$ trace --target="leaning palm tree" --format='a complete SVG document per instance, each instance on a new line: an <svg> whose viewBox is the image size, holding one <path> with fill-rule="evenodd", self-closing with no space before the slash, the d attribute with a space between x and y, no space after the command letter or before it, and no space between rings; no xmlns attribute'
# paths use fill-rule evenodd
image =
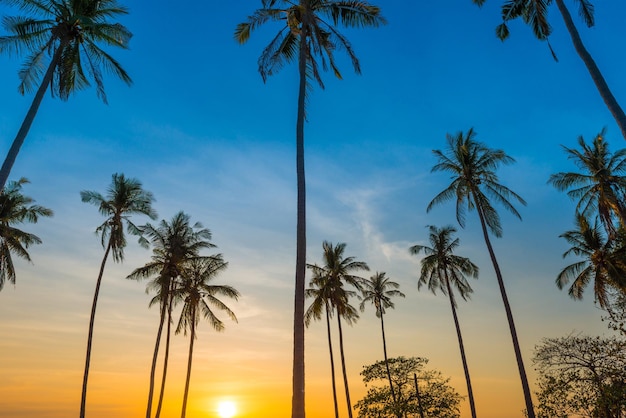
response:
<svg viewBox="0 0 626 418"><path fill-rule="evenodd" d="M385 272L376 272L373 276L361 282L362 287L361 291L363 299L360 304L360 309L363 313L367 302L373 304L376 310L376 316L380 319L385 363L387 375L389 382L393 401L395 406L397 401L392 381L388 362L384 323L383 317L387 309L394 309L394 304L391 300L392 297L406 297L403 293L398 290L399 284L387 278Z"/></svg>
<svg viewBox="0 0 626 418"><path fill-rule="evenodd" d="M349 298L357 294L353 291L345 289L345 285L349 285L354 287L360 291L363 278L352 274L352 272L363 270L370 270L366 262L356 261L354 257L344 257L346 243L340 243L334 246L331 242L324 241L322 245L324 262L324 266L312 265L308 265L315 277L323 277L329 281L330 291L330 302L332 306L337 314L337 318L340 353L348 413L348 417L352 418L352 408L349 390L347 375L343 341L343 334L341 322L342 317L349 324L353 324L358 318L358 312L353 306L349 304Z"/></svg>
<svg viewBox="0 0 626 418"><path fill-rule="evenodd" d="M208 320L215 331L223 331L225 324L216 316L211 307L224 311L232 320L237 321L235 314L217 297L224 296L237 300L241 293L229 285L215 285L211 283L217 274L225 269L227 265L220 254L206 258L192 260L184 267L181 277L180 284L176 291L177 295L184 303L176 332L184 331L185 336L190 331L190 340L186 380L182 408L181 418L185 418L191 372L194 341L196 337L196 331L201 315Z"/></svg>
<svg viewBox="0 0 626 418"><path fill-rule="evenodd" d="M573 199L579 199L575 211L584 215L589 218L597 214L610 239L614 239L618 228L626 226L626 204L624 200L626 196L626 149L621 149L612 154L609 150L608 145L604 138L606 132L602 130L593 140L592 144L587 144L581 135L578 139L579 149L574 149L563 147L569 157L582 172L562 172L551 175L548 182L552 184L560 191L567 190L567 194Z"/></svg>
<svg viewBox="0 0 626 418"><path fill-rule="evenodd" d="M167 317L168 321L160 393L155 416L159 418L162 406L168 364L172 317L172 308L176 301L176 289L185 263L195 260L205 260L211 257L199 255L201 250L216 247L210 241L212 233L198 222L192 225L190 220L190 216L181 211L176 214L170 222L163 220L156 226L148 224L142 227L143 236L153 244L153 253L152 260L141 267L134 270L127 278L132 279L152 278L147 287L147 291L153 291L157 293L150 302L150 306L159 303L160 307L160 318L151 367L148 398L146 413L146 418L151 418L157 360L164 324Z"/></svg>
<svg viewBox="0 0 626 418"><path fill-rule="evenodd" d="M610 304L611 289L617 289L626 295L626 252L625 241L622 237L616 240L607 239L597 222L590 224L588 219L583 214L578 214L576 218L576 229L568 231L560 236L566 240L571 246L563 255L563 257L573 254L584 259L564 268L557 277L556 284L560 290L572 281L567 293L574 299L582 299L584 290L592 280L595 299L602 309L607 309ZM622 235L625 230L621 230Z"/></svg>
<svg viewBox="0 0 626 418"><path fill-rule="evenodd" d="M124 258L124 249L127 245L124 229L125 224L129 234L140 235L141 231L130 219L131 215L145 215L152 219L156 218L156 213L152 207L154 199L152 193L144 190L140 181L133 178L127 178L122 174L115 173L112 177L112 182L107 191L106 196L94 191L80 191L82 202L93 204L97 206L101 214L105 217L105 221L95 230L101 237L101 242L105 250L98 274L91 311L88 335L86 358L81 399L80 417L84 418L86 401L87 389L93 333L96 309L100 287L106 262L111 252L114 262L122 262ZM140 243L144 245L144 240L140 239Z"/></svg>
<svg viewBox="0 0 626 418"><path fill-rule="evenodd" d="M466 277L470 276L477 279L479 268L467 258L455 255L454 251L459 245L459 239L452 236L457 230L451 226L440 228L430 225L429 230L429 239L431 246L417 245L412 246L409 250L411 254L416 255L423 253L427 256L421 260L421 272L418 284L418 290L425 284L435 294L438 288L444 295L448 295L454 320L467 387L472 418L476 418L476 413L472 387L461 331L456 310L456 304L452 284L465 301L473 291Z"/></svg>
<svg viewBox="0 0 626 418"><path fill-rule="evenodd" d="M333 313L333 308L331 304L332 296L332 283L327 276L314 275L309 284L310 288L306 289L305 294L307 298L314 298L305 314L304 321L307 328L313 319L320 320L323 312L325 315L327 332L327 336L330 358L332 387L333 393L334 410L335 418L339 418L335 373L335 368L333 352L330 323L330 319ZM317 271L320 272L319 268Z"/></svg>
<svg viewBox="0 0 626 418"><path fill-rule="evenodd" d="M338 31L336 26L340 25L350 28L367 27L376 27L385 23L378 7L369 4L365 1L343 0L261 0L262 8L255 11L244 23L240 23L235 30L235 38L240 43L244 43L249 39L251 32L268 21L280 21L284 26L263 51L258 61L258 69L264 81L270 76L276 73L287 63L296 62L298 66L299 78L296 129L297 218L294 323L293 391L292 406L292 418L305 418L304 393L304 324L306 253L306 207L304 147L305 102L313 82L324 88L320 71L330 68L338 78L342 77L335 60L335 50L344 50L350 58L356 74L361 72L359 61L347 38Z"/></svg>
<svg viewBox="0 0 626 418"><path fill-rule="evenodd" d="M499 265L489 237L489 231L498 238L503 234L499 215L492 205L489 197L502 205L515 216L521 219L520 215L511 202L511 197L525 206L525 201L513 191L499 183L495 171L500 165L513 163L514 159L501 150L492 149L474 139L476 135L472 128L464 135L462 131L454 135L447 134L448 149L444 152L437 150L433 151L438 160L432 171L446 171L452 173L452 182L429 203L426 211L429 211L436 205L452 199L456 199L456 217L461 227L465 226L465 208L477 211L483 235L496 275L507 318L523 390L527 412L530 418L535 418L531 394L516 331L512 312Z"/></svg>
<svg viewBox="0 0 626 418"><path fill-rule="evenodd" d="M605 104L617 123L626 140L626 115L614 96L596 63L584 45L570 13L563 0L554 0L563 19L575 49L584 64ZM520 18L531 27L536 38L542 41L547 41L552 32L548 19L549 6L552 4L552 0L537 1L533 0L505 0L502 7L502 17L503 21L496 29L496 35L502 40L507 39L509 35L508 22L515 19ZM587 27L592 27L595 23L593 4L588 0L577 0L580 15ZM473 0L477 5L481 5L487 0ZM556 55L549 44L548 45L555 59Z"/></svg>
<svg viewBox="0 0 626 418"><path fill-rule="evenodd" d="M42 243L41 239L36 235L24 231L15 227L26 222L37 223L39 217L49 217L53 215L53 211L40 205L35 205L33 199L22 194L22 186L30 182L26 178L22 178L17 181L10 182L6 188L0 190L0 291L3 287L6 280L15 285L16 277L15 269L12 258L12 253L32 263L30 256L27 250L30 245Z"/></svg>
<svg viewBox="0 0 626 418"><path fill-rule="evenodd" d="M112 46L127 49L132 34L121 23L112 23L109 19L128 13L126 8L118 4L116 0L5 0L3 3L17 7L30 16L5 16L2 25L9 35L0 37L0 52L19 53L27 51L29 55L19 73L20 82L18 89L21 94L33 91L37 87L34 99L5 159L0 171L0 189L4 187L13 165L35 117L46 91L49 87L52 94L65 101L75 92L90 86L89 75L95 85L98 97L107 103L103 80L103 71L110 72L131 85L130 77L117 61L103 49L100 45Z"/></svg>

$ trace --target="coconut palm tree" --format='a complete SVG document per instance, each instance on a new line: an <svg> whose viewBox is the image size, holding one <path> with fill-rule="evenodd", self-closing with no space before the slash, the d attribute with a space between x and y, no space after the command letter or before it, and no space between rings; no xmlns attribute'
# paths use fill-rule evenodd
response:
<svg viewBox="0 0 626 418"><path fill-rule="evenodd" d="M626 166L626 149L621 149L612 154L609 150L608 143L604 138L606 130L602 130L593 140L592 144L587 144L581 135L578 139L579 149L574 149L563 147L568 156L583 173L562 172L551 175L548 181L560 191L565 191L573 199L579 199L575 211L584 215L589 218L597 214L610 239L615 237L619 226L624 227L626 226Z"/></svg>
<svg viewBox="0 0 626 418"><path fill-rule="evenodd" d="M453 291L454 286L465 301L473 291L466 277L470 276L477 279L479 268L467 258L455 255L454 251L459 245L459 239L452 236L457 230L451 226L440 228L430 225L429 230L429 239L431 246L415 245L409 248L410 254L417 255L422 253L426 255L421 261L421 272L418 284L418 290L425 284L434 294L439 289L444 295L448 295L456 331L465 375L472 418L476 418L476 413L472 387L461 331L456 310L456 302Z"/></svg>
<svg viewBox="0 0 626 418"><path fill-rule="evenodd" d="M562 289L572 280L568 293L573 299L582 299L584 290L592 280L595 299L602 309L607 309L610 303L610 289L617 289L626 294L626 249L624 245L626 241L623 236L625 230L621 229L621 239L611 240L606 239L597 221L591 224L583 214L576 214L576 229L568 231L561 235L571 246L563 255L564 258L571 254L584 258L583 259L564 268L557 277L556 284L558 288Z"/></svg>
<svg viewBox="0 0 626 418"><path fill-rule="evenodd" d="M373 276L361 282L362 287L361 292L363 298L360 304L360 309L363 313L367 302L373 304L376 310L376 316L380 318L385 364L391 392L394 405L396 402L396 397L392 381L388 363L387 351L384 324L384 315L387 309L393 309L395 306L391 299L393 297L406 297L403 293L398 290L399 284L391 280L387 277L385 272L376 272Z"/></svg>
<svg viewBox="0 0 626 418"><path fill-rule="evenodd" d="M561 15L577 53L583 62L593 81L599 93L618 125L626 140L626 115L614 96L595 61L583 43L569 11L563 0L554 0ZM496 29L496 35L503 41L509 37L508 21L520 18L531 27L536 38L546 42L553 31L548 21L549 6L552 4L552 0L535 1L531 0L505 0L502 6L502 15L503 21ZM577 0L580 15L587 27L592 27L595 23L593 4L588 0ZM473 0L477 5L481 5L487 0ZM556 55L548 42L549 47L556 61Z"/></svg>
<svg viewBox="0 0 626 418"><path fill-rule="evenodd" d="M513 163L514 159L501 150L492 149L475 140L476 133L472 128L464 135L462 131L455 135L447 134L448 147L445 153L439 150L432 151L439 161L431 171L444 171L452 173L452 182L428 204L427 211L429 211L436 205L452 199L456 199L456 217L461 227L465 227L465 209L477 211L483 235L496 275L507 318L523 390L527 412L530 418L535 418L531 394L516 331L512 312L506 291L501 271L488 232L499 238L503 234L499 214L492 205L489 197L499 203L515 216L521 219L520 215L511 202L511 198L525 206L525 202L519 195L500 183L495 171L500 165Z"/></svg>
<svg viewBox="0 0 626 418"><path fill-rule="evenodd" d="M258 61L258 69L264 81L270 76L276 73L287 63L296 62L298 66L299 80L297 105L296 136L297 214L295 291L294 312L294 344L292 418L305 418L304 398L304 324L306 253L306 207L304 147L305 102L313 82L324 88L320 71L330 68L338 78L342 77L335 61L335 50L342 50L346 52L356 73L361 73L359 61L348 39L338 31L337 26L341 25L349 28L376 27L386 23L378 8L365 1L341 0L300 0L296 1L284 0L261 0L262 8L257 10L244 22L239 24L235 31L235 39L240 43L244 43L249 39L251 32L268 21L277 21L284 25L263 51Z"/></svg>
<svg viewBox="0 0 626 418"><path fill-rule="evenodd" d="M332 294L331 282L327 276L319 276L314 274L309 284L310 288L306 289L306 298L314 298L304 315L305 326L308 327L313 319L320 320L323 312L325 314L327 331L327 335L330 358L332 386L335 418L339 418L336 385L334 360L331 335L330 320L334 309L331 304Z"/></svg>
<svg viewBox="0 0 626 418"><path fill-rule="evenodd" d="M232 320L237 321L236 315L217 297L224 296L237 300L241 293L229 285L215 285L211 283L217 274L225 269L227 265L220 254L209 257L193 259L184 266L179 286L175 291L177 295L184 303L179 321L177 326L176 333L183 331L185 336L190 331L190 340L187 370L181 417L185 418L191 371L194 342L196 338L196 330L202 315L216 331L223 331L225 325L215 314L211 308L216 308L226 313Z"/></svg>
<svg viewBox="0 0 626 418"><path fill-rule="evenodd" d="M344 286L349 285L354 287L360 291L363 278L352 274L352 272L363 270L370 270L366 262L356 261L354 257L344 257L346 243L341 243L334 245L326 240L322 243L324 264L323 266L314 265L307 265L313 272L314 277L324 277L328 282L330 299L330 303L337 314L337 319L340 353L348 413L348 417L352 418L352 409L347 376L341 319L343 318L350 325L354 323L358 318L358 312L353 306L349 304L349 298L357 294L353 291L347 290Z"/></svg>
<svg viewBox="0 0 626 418"><path fill-rule="evenodd" d="M17 181L10 182L6 188L0 190L0 291L3 287L6 280L15 285L16 275L12 257L12 253L32 263L30 256L27 250L30 245L42 243L41 239L36 235L24 231L15 227L26 222L37 223L40 217L49 217L53 215L53 211L40 205L35 205L33 199L22 194L22 186L30 182L26 178L22 178Z"/></svg>
<svg viewBox="0 0 626 418"><path fill-rule="evenodd" d="M148 224L142 227L143 236L153 244L153 253L152 260L141 267L134 270L127 278L134 279L152 278L146 289L157 293L150 302L150 306L159 303L160 307L160 317L151 368L148 399L146 413L146 418L151 418L157 360L164 323L166 318L168 322L160 393L155 417L159 417L162 407L169 355L169 345L171 333L172 309L176 301L176 291L184 264L194 260L205 260L211 257L199 255L201 250L216 247L210 242L211 232L198 222L192 225L190 220L190 216L181 211L174 215L170 222L163 220L156 226Z"/></svg>
<svg viewBox="0 0 626 418"><path fill-rule="evenodd" d="M82 391L80 417L84 418L93 333L96 309L100 287L106 262L111 252L114 262L122 262L124 258L124 249L127 243L124 231L124 225L128 232L135 235L140 235L141 231L130 219L131 215L145 215L152 219L156 218L156 213L152 206L154 199L152 193L144 190L140 181L134 178L128 178L121 174L112 174L112 183L108 188L105 197L96 191L80 191L81 200L86 203L90 203L97 206L100 213L105 217L105 221L95 230L101 237L101 242L105 250L97 278L90 318L85 366ZM144 240L140 239L140 244L145 245Z"/></svg>
<svg viewBox="0 0 626 418"><path fill-rule="evenodd" d="M29 54L19 73L20 82L18 89L21 94L33 91L39 83L34 99L5 159L0 171L0 189L4 187L12 167L31 126L47 88L65 102L73 93L90 85L89 76L95 85L98 97L107 103L103 80L103 71L112 73L128 84L132 84L130 77L117 61L100 47L104 45L127 49L132 34L121 23L112 23L110 19L128 13L126 8L118 4L116 0L5 0L3 3L17 7L30 15L3 18L3 27L10 35L0 37L0 52L15 53L19 54L26 50ZM43 73L47 61L47 70Z"/></svg>

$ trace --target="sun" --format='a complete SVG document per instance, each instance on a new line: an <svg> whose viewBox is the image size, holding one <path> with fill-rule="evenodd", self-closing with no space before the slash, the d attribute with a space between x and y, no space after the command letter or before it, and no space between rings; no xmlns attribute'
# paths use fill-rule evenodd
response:
<svg viewBox="0 0 626 418"><path fill-rule="evenodd" d="M234 402L230 401L221 401L218 405L217 410L219 417L224 418L229 418L233 417L236 413L236 406Z"/></svg>

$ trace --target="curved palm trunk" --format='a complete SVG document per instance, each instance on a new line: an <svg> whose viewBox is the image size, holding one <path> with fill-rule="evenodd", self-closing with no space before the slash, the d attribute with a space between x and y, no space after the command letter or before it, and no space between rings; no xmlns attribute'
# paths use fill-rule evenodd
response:
<svg viewBox="0 0 626 418"><path fill-rule="evenodd" d="M36 115L44 95L52 80L54 72L60 58L60 54L62 45L60 45L55 51L52 59L48 67L40 85L34 97L30 107L22 124L11 146L0 170L0 190L4 189L11 170L14 164L20 149L23 144ZM81 407L81 417L84 412Z"/></svg>
<svg viewBox="0 0 626 418"><path fill-rule="evenodd" d="M613 116L619 127L625 140L626 138L626 115L613 95L603 76L592 57L585 47L575 26L568 10L563 0L556 0L557 6L562 16L573 43L576 51L584 63L593 80L596 87L607 107Z"/></svg>
<svg viewBox="0 0 626 418"><path fill-rule="evenodd" d="M172 312L173 304L173 297L172 299L174 285L172 280L172 283L170 289L167 317L168 321L166 336L166 341L164 357L164 362L162 378L159 397L155 418L159 418L161 413L164 395L165 384L166 380L168 366L171 335Z"/></svg>
<svg viewBox="0 0 626 418"><path fill-rule="evenodd" d="M419 390L418 381L416 373L414 373L414 379L416 395L418 403L418 407L420 416L420 418L424 418L424 413Z"/></svg>
<svg viewBox="0 0 626 418"><path fill-rule="evenodd" d="M349 418L352 418L352 409L350 397L349 388L346 369L345 362L344 350L343 345L343 337L341 323L341 316L338 311L337 313L339 336L340 351L342 367L343 377L345 390L346 394L346 398L348 413Z"/></svg>
<svg viewBox="0 0 626 418"><path fill-rule="evenodd" d="M511 309L506 292L501 272L492 246L489 238L484 215L480 206L476 204L476 207L479 217L484 238L496 275L508 322L517 363L523 390L527 414L528 418L535 418L535 414L530 390L521 352Z"/></svg>
<svg viewBox="0 0 626 418"><path fill-rule="evenodd" d="M465 377L467 385L468 395L470 407L472 418L476 418L476 413L474 399L469 370L466 357L461 331L456 311L454 298L450 284L447 272L445 272L446 285L448 292L452 312L457 335L458 339L461 357L464 370Z"/></svg>
<svg viewBox="0 0 626 418"><path fill-rule="evenodd" d="M389 381L392 398L395 407L397 403L395 392L394 390L388 363L388 360L386 344L386 340L384 328L384 323L382 311L380 316L381 322L381 326L383 345L384 357L387 375Z"/></svg>
<svg viewBox="0 0 626 418"><path fill-rule="evenodd" d="M304 343L305 280L306 264L306 202L304 156L304 132L305 110L306 80L306 65L308 53L306 41L308 34L308 26L303 22L300 37L299 68L299 87L296 132L296 149L297 193L297 231L296 254L295 290L294 305L294 334L292 392L292 418L305 418L305 376Z"/></svg>
<svg viewBox="0 0 626 418"><path fill-rule="evenodd" d="M326 313L327 331L329 350L330 356L331 370L332 382L333 396L334 406L335 418L339 418L337 397L336 388L335 369L331 335L330 320L329 307L326 303Z"/></svg>
<svg viewBox="0 0 626 418"><path fill-rule="evenodd" d="M88 336L85 365L82 389L80 414L80 418L84 418L85 416L86 399L88 379L90 364L91 351L93 338L93 333L97 303L102 279L105 266L112 244L110 238L101 263L101 264L94 294L91 311Z"/></svg>
<svg viewBox="0 0 626 418"><path fill-rule="evenodd" d="M192 364L192 359L193 349L195 337L195 307L193 307L191 312L192 318L190 326L191 327L190 344L189 349L187 370L186 381L182 409L181 418L185 418L189 387L191 370Z"/></svg>
<svg viewBox="0 0 626 418"><path fill-rule="evenodd" d="M156 368L157 361L158 357L158 353L159 349L163 326L166 314L166 303L161 304L160 320L155 345L152 362L151 369L150 378L150 382L147 407L146 412L146 418L151 418L152 405L154 389Z"/></svg>

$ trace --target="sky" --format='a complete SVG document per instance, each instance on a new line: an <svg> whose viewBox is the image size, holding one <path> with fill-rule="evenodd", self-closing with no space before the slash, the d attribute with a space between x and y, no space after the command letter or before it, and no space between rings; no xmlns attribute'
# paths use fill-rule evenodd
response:
<svg viewBox="0 0 626 418"><path fill-rule="evenodd" d="M104 252L94 231L102 221L96 207L80 202L80 190L105 191L114 172L137 178L155 195L159 219L169 220L181 209L212 231L213 241L230 265L217 281L234 286L242 295L238 302L228 301L239 322L228 321L222 334L201 323L195 347L188 410L192 418L218 417L217 403L231 399L240 418L290 416L296 209L295 138L297 71L290 65L264 83L257 71L257 57L280 27L271 23L253 33L249 43L240 46L232 39L235 26L262 5L259 1L217 2L125 1L131 13L119 20L134 33L129 51L110 51L134 79L131 88L110 76L105 79L109 105L99 102L93 88L82 91L64 102L46 95L10 177L30 179L23 191L56 214L24 229L39 236L44 243L30 248L33 264L16 260L17 282L0 291L0 418L62 418L78 415L90 308L98 270ZM344 30L361 62L362 75L355 75L344 56L338 60L344 80L324 73L325 90L315 88L309 98L305 131L307 191L307 262L322 263L322 241L347 243L346 254L368 263L373 273L384 270L406 295L385 317L388 355L427 357L430 367L441 371L460 394L467 395L449 303L443 295L416 289L421 259L408 253L409 246L428 243L427 225L455 225L461 245L456 253L470 258L481 270L471 300L458 307L478 413L482 418L521 418L524 401L503 306L475 213L468 213L464 230L457 226L452 202L425 212L429 201L451 181L446 173L430 173L436 161L431 150L446 148L446 135L474 128L479 141L507 152L517 162L498 171L501 182L525 198L521 221L500 209L504 234L493 242L505 280L529 377L534 388L533 349L542 339L576 333L603 335L609 333L588 289L582 302L572 300L553 283L561 269L576 260L561 258L568 245L558 236L573 227L574 202L546 183L550 174L574 169L561 146L575 147L579 135L589 140L605 126L611 149L624 148L623 139L572 45L555 5L550 5L551 43L560 61L554 61L546 44L535 39L523 22L512 22L510 39L503 43L495 37L500 2L492 1L479 8L470 2L387 0L379 3L389 24L377 29ZM149 309L144 283L124 279L128 273L149 261L151 253L129 239L123 264L107 263L96 316L87 407L89 418L141 416L145 412L150 366L158 322L158 308ZM625 6L615 1L596 4L597 27L587 29L576 19L582 38L618 99L626 100L625 58L615 48L626 35ZM306 333L306 417L325 418L333 413L325 324L313 323ZM359 374L364 366L383 359L379 322L369 307L353 327L343 327L352 403L362 398L367 390ZM0 55L0 154L7 151L33 97L17 93L20 57ZM173 337L164 411L166 418L180 414L189 337ZM467 399L461 403L461 417L470 416ZM16 14L2 4L0 15ZM347 416L342 396L339 414Z"/></svg>

